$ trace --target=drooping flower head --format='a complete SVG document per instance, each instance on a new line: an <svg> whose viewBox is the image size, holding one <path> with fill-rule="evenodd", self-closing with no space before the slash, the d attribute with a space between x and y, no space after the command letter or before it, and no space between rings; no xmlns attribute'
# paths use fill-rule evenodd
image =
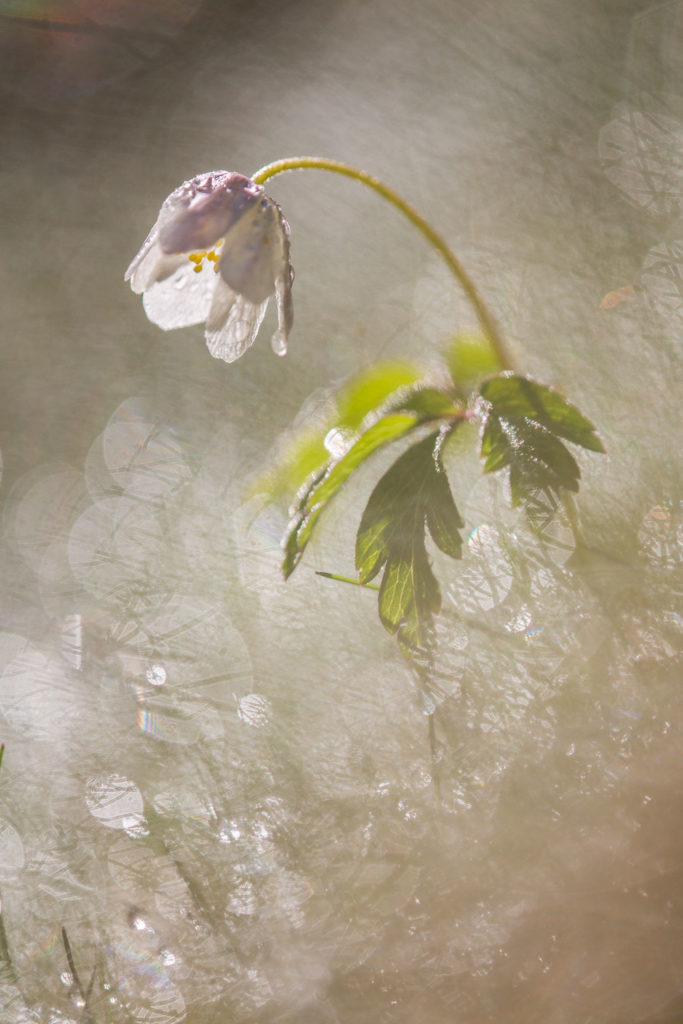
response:
<svg viewBox="0 0 683 1024"><path fill-rule="evenodd" d="M271 295L276 294L278 326L271 339L274 352L284 356L293 320L291 291L294 274L289 259L289 227L278 205L264 193L263 187L237 172L213 171L187 180L166 198L151 232L124 275L134 292L143 294L143 304L148 318L164 330L205 323L205 338L212 356L231 362L240 357L255 340Z"/></svg>

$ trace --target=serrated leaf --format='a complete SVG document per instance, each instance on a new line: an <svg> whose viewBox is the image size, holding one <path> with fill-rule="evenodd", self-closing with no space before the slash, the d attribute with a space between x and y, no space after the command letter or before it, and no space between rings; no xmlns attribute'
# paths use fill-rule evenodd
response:
<svg viewBox="0 0 683 1024"><path fill-rule="evenodd" d="M294 508L285 540L285 558L283 564L283 572L286 578L291 574L301 557L319 517L332 499L353 472L374 452L384 445L395 440L419 424L419 419L416 413L401 412L383 417L371 426L339 459L330 461L301 494Z"/></svg>
<svg viewBox="0 0 683 1024"><path fill-rule="evenodd" d="M322 466L313 476L307 485L301 488L293 506L290 510L290 518L283 542L284 557L282 565L283 576L287 579L298 563L302 552L299 548L299 534L306 520L306 505L309 493L324 477L326 470L326 466Z"/></svg>
<svg viewBox="0 0 683 1024"><path fill-rule="evenodd" d="M489 405L482 436L481 453L485 461L484 472L495 472L509 465L511 498L514 507L523 502L528 508L538 503L539 495L545 495L545 508L557 508L557 498L562 490L576 492L579 486L580 470L576 460L559 438L562 437L595 451L604 451L593 426L578 410L552 389L517 375L505 374L485 382L481 389L481 395Z"/></svg>
<svg viewBox="0 0 683 1024"><path fill-rule="evenodd" d="M386 444L400 437L419 423L419 416L415 413L405 411L384 416L366 430L341 458L331 464L326 474L318 485L311 489L307 503L309 508L328 502L356 468L376 450Z"/></svg>
<svg viewBox="0 0 683 1024"><path fill-rule="evenodd" d="M594 425L556 390L519 375L504 374L485 381L479 392L494 408L498 416L516 420L528 418L542 425L553 433L587 449L603 453L605 449L595 430Z"/></svg>
<svg viewBox="0 0 683 1024"><path fill-rule="evenodd" d="M387 559L379 594L378 607L382 624L392 635L398 633L402 642L407 649L423 646L433 615L440 611L441 599L439 585L432 571L424 544L424 534L420 540L398 555Z"/></svg>
<svg viewBox="0 0 683 1024"><path fill-rule="evenodd" d="M492 408L486 418L481 443L481 456L485 459L484 472L495 472L509 465L514 453L514 449L510 439L507 435L500 420Z"/></svg>
<svg viewBox="0 0 683 1024"><path fill-rule="evenodd" d="M440 609L440 590L431 568L425 545L425 534L428 527L436 544L451 557L459 557L461 552L460 528L464 525L453 500L439 454L441 432L434 432L404 452L382 477L371 494L361 520L356 540L356 565L361 583L368 583L384 568L379 597L379 613L385 627L391 634L397 634L407 648L412 649L423 644L434 614Z"/></svg>

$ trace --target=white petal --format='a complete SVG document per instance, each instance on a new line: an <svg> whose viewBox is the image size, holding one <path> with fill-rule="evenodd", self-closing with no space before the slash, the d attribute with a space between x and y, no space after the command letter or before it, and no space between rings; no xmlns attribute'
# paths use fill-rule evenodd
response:
<svg viewBox="0 0 683 1024"><path fill-rule="evenodd" d="M182 257L182 263L171 276L156 282L146 289L143 298L143 305L148 318L163 329L168 330L205 322L210 310L215 286L219 279L212 267L204 265L199 273L195 273L194 266L186 257Z"/></svg>
<svg viewBox="0 0 683 1024"><path fill-rule="evenodd" d="M291 296L291 275L287 274L287 278L280 276L276 282L276 297L278 317L278 328L273 334L271 340L271 346L275 354L282 356L287 354L289 332L291 328L293 318Z"/></svg>
<svg viewBox="0 0 683 1024"><path fill-rule="evenodd" d="M207 326L205 333L206 341L211 355L227 362L232 362L238 359L253 343L263 320L268 303L267 299L259 304L252 304L242 296L237 296L222 327L212 330Z"/></svg>
<svg viewBox="0 0 683 1024"><path fill-rule="evenodd" d="M229 286L255 304L261 304L275 291L275 279L281 273L283 258L282 230L277 207L265 196L259 203L247 209L226 234L219 264L219 272Z"/></svg>
<svg viewBox="0 0 683 1024"><path fill-rule="evenodd" d="M142 293L149 282L147 279L150 275L151 270L163 255L158 242L158 232L155 224L139 251L131 262L124 276L124 281L130 281L132 290L137 294Z"/></svg>
<svg viewBox="0 0 683 1024"><path fill-rule="evenodd" d="M223 280L220 275L217 275L212 297L211 305L206 320L206 329L210 332L217 332L224 326L236 298L235 293L227 285Z"/></svg>
<svg viewBox="0 0 683 1024"><path fill-rule="evenodd" d="M155 282L160 282L170 277L180 267L186 262L187 258L180 254L168 255L163 252L159 244L155 240L150 246L147 241L126 272L124 280L130 280L132 290L138 295L148 290Z"/></svg>

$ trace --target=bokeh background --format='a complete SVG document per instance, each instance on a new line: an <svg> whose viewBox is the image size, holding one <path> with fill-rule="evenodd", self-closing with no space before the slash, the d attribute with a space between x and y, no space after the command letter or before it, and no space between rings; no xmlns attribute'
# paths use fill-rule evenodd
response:
<svg viewBox="0 0 683 1024"><path fill-rule="evenodd" d="M184 0L5 0L0 9L0 453L0 741L7 745L0 775L0 1008L7 1024L282 1022L673 1024L682 1018L680 586L680 341L682 321L683 4L634 0L333 0ZM354 529L375 477L371 468L341 496L303 564L285 586L278 573L284 510L261 510L245 495L294 426L316 420L331 387L380 357L416 358L436 369L449 337L473 326L472 315L436 256L394 211L352 181L307 171L277 178L268 186L292 227L295 323L286 360L271 354L267 330L238 364L211 360L199 329L163 333L150 324L122 277L168 193L187 177L219 167L248 174L278 157L307 153L358 164L402 192L454 246L492 306L521 369L561 388L596 424L609 456L582 455L581 522L591 552L572 560L566 528L540 542L508 507L505 483L483 479L471 447L451 447L447 466L469 538L461 566L435 561L444 593L436 674L422 685L376 619L373 595L318 578L312 569L351 572Z"/></svg>

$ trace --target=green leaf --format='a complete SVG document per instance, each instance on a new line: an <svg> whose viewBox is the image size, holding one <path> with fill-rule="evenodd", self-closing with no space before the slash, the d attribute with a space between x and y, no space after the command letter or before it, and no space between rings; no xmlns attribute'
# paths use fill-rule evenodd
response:
<svg viewBox="0 0 683 1024"><path fill-rule="evenodd" d="M360 428L364 419L373 413L383 411L389 397L416 384L424 372L415 365L400 361L391 361L367 367L345 383L323 413L318 415L316 426L307 425L289 441L284 450L270 466L252 482L249 488L249 496L263 495L270 502L295 494L313 474L330 461L330 452L324 442L333 428L351 436Z"/></svg>
<svg viewBox="0 0 683 1024"><path fill-rule="evenodd" d="M427 527L438 547L453 558L460 558L462 543L459 531L464 525L453 500L440 457L440 449L444 436L440 430L429 435L402 454L382 477L373 491L363 514L356 539L356 566L361 584L367 584L384 568L379 597L380 618L388 632L398 635L400 641L409 650L423 645L435 614L439 611L441 602L439 586L431 568L425 545L425 535Z"/></svg>
<svg viewBox="0 0 683 1024"><path fill-rule="evenodd" d="M408 411L415 412L419 417L421 422L449 418L463 414L463 406L461 402L454 403L453 397L443 390L432 386L418 384L405 390L399 397L391 401L387 408L386 412Z"/></svg>
<svg viewBox="0 0 683 1024"><path fill-rule="evenodd" d="M481 446L485 472L495 472L509 465L512 506L524 503L530 511L543 495L542 504L548 511L557 508L557 498L562 490L577 492L580 478L579 466L560 438L566 439L594 451L603 452L604 448L592 425L578 410L552 389L515 374L505 374L485 382L480 393L488 404Z"/></svg>
<svg viewBox="0 0 683 1024"><path fill-rule="evenodd" d="M462 332L454 338L446 352L448 366L457 394L465 398L476 388L484 378L497 374L503 369L495 352L487 338L480 334Z"/></svg>
<svg viewBox="0 0 683 1024"><path fill-rule="evenodd" d="M423 375L423 370L412 364L399 361L391 361L370 366L353 377L340 391L337 398L337 413L335 419L338 426L353 430L357 430L367 415L380 408L390 395L401 389L415 384Z"/></svg>
<svg viewBox="0 0 683 1024"><path fill-rule="evenodd" d="M329 459L330 454L324 443L324 438L328 435L329 425L322 430L307 430L301 433L288 444L284 452L269 465L267 469L251 482L247 493L247 497L264 496L269 503L288 497L297 492L304 482Z"/></svg>
<svg viewBox="0 0 683 1024"><path fill-rule="evenodd" d="M587 449L603 453L605 449L591 422L586 418L558 392L549 387L515 374L504 374L484 382L479 393L493 406L497 415L511 420L530 419L542 425L553 433Z"/></svg>
<svg viewBox="0 0 683 1024"><path fill-rule="evenodd" d="M310 485L302 491L293 509L285 540L285 557L282 571L287 579L298 563L320 516L329 503L349 477L374 451L401 436L419 424L417 413L401 412L383 417L375 423L337 460L331 460L314 478Z"/></svg>
<svg viewBox="0 0 683 1024"><path fill-rule="evenodd" d="M377 449L401 436L418 424L419 420L418 415L408 412L400 412L383 417L367 429L340 459L333 462L321 482L311 489L307 503L309 508L328 502L352 473L363 462Z"/></svg>

